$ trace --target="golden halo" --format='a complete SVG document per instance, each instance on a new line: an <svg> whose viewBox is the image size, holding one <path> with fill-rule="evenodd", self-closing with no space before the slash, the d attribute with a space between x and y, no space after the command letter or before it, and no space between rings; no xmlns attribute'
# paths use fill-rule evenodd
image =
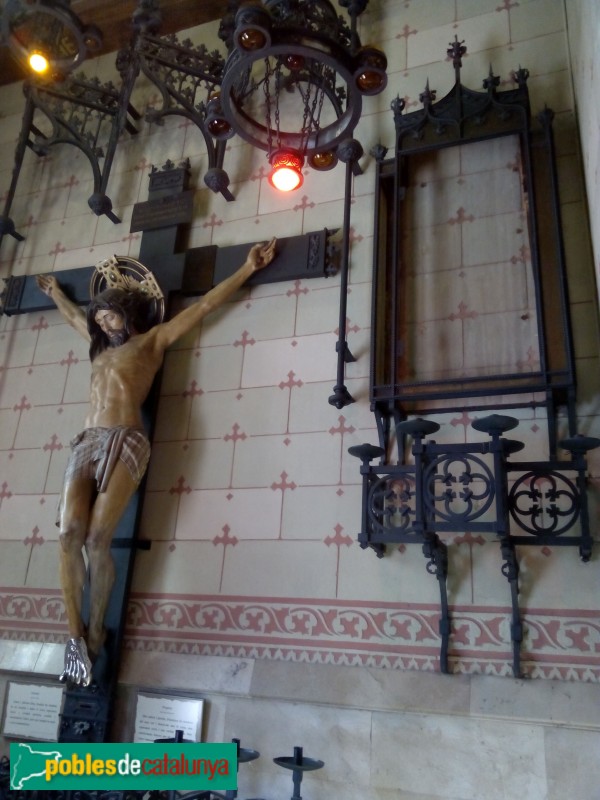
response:
<svg viewBox="0 0 600 800"><path fill-rule="evenodd" d="M139 291L152 301L155 324L162 322L165 314L165 303L163 293L154 275L139 261L128 256L120 256L114 255L97 263L90 282L90 298L108 289L118 289Z"/></svg>

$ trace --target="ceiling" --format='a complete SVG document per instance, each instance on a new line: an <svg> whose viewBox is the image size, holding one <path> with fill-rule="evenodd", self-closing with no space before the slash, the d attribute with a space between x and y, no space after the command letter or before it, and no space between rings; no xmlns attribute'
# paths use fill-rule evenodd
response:
<svg viewBox="0 0 600 800"><path fill-rule="evenodd" d="M103 31L104 42L100 53L108 53L118 50L127 44L131 35L131 18L138 4L136 0L71 0L70 9L77 14L84 24L95 24ZM220 19L226 15L229 5L228 0L160 0L159 5L163 16L163 20L159 33L163 35L180 31L203 23ZM4 85L22 80L27 77L26 71L12 56L7 47L0 47L0 85Z"/></svg>

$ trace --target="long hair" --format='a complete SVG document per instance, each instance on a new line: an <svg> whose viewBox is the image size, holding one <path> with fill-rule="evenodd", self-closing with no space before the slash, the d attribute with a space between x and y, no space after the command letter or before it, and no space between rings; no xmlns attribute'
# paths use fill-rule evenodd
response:
<svg viewBox="0 0 600 800"><path fill-rule="evenodd" d="M110 346L110 341L95 320L96 313L102 310L112 311L118 314L123 318L125 331L130 336L135 333L143 333L150 329L154 323L151 311L151 303L140 291L119 289L108 289L95 296L90 303L87 309L87 326L91 337L89 354L91 362L98 355Z"/></svg>

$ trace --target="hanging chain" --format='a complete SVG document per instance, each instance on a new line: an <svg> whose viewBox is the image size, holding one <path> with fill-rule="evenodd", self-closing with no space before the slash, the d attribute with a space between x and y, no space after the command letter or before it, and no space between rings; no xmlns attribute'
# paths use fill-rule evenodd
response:
<svg viewBox="0 0 600 800"><path fill-rule="evenodd" d="M316 118L314 121L317 135L320 129L320 120L324 101L325 95L325 91L321 85L319 99L318 112ZM335 88L335 70L333 70L333 83ZM329 69L326 66L325 70Z"/></svg>
<svg viewBox="0 0 600 800"><path fill-rule="evenodd" d="M275 122L277 137L277 148L280 149L281 145L280 118L280 107L279 98L282 86L282 64L280 59L278 59L274 73L275 75Z"/></svg>
<svg viewBox="0 0 600 800"><path fill-rule="evenodd" d="M321 117L325 96L324 85L331 83L333 91L335 91L336 72L325 65L312 60L303 81L301 75L294 83L300 95L303 105L302 125L299 134L299 142L298 149L302 154L306 151L311 133L319 134ZM269 57L264 59L265 67L265 74L263 82L263 89L265 98L268 156L270 157L274 149L281 149L280 92L286 83L281 60L277 59L274 65Z"/></svg>
<svg viewBox="0 0 600 800"><path fill-rule="evenodd" d="M313 74L319 75L319 81L311 80L307 80L307 88L304 92L299 81L297 85L304 104L304 113L300 141L300 150L304 153L308 144L310 133L314 130L318 134L320 127L320 119L324 101L325 93L323 87L323 69L328 69L322 65L316 64L321 67L321 71L314 70L315 61L313 64ZM316 87L311 102L311 86Z"/></svg>
<svg viewBox="0 0 600 800"><path fill-rule="evenodd" d="M271 115L272 102L271 93L270 80L273 74L273 70L271 66L269 57L264 58L265 68L265 77L263 83L263 88L265 96L266 117L267 127L267 135L268 157L270 157L273 151L273 133ZM279 122L278 118L279 114L278 104L276 101L276 119L277 129L279 129Z"/></svg>

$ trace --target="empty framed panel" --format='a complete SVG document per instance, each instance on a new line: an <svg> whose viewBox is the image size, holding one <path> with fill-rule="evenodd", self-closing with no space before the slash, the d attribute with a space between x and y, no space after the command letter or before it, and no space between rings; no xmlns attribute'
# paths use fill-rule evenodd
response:
<svg viewBox="0 0 600 800"><path fill-rule="evenodd" d="M402 100L392 104L396 128L395 157L378 159L371 394L374 411L382 418L440 411L544 405L547 409L551 444L554 448L556 407L566 406L572 433L575 425L575 383L552 133L552 112L547 110L531 125L525 70L516 73L517 88L498 93L493 75L484 82L485 92L475 92L462 86L458 77L451 92L438 103L429 89L422 96L424 109L404 115Z"/></svg>

